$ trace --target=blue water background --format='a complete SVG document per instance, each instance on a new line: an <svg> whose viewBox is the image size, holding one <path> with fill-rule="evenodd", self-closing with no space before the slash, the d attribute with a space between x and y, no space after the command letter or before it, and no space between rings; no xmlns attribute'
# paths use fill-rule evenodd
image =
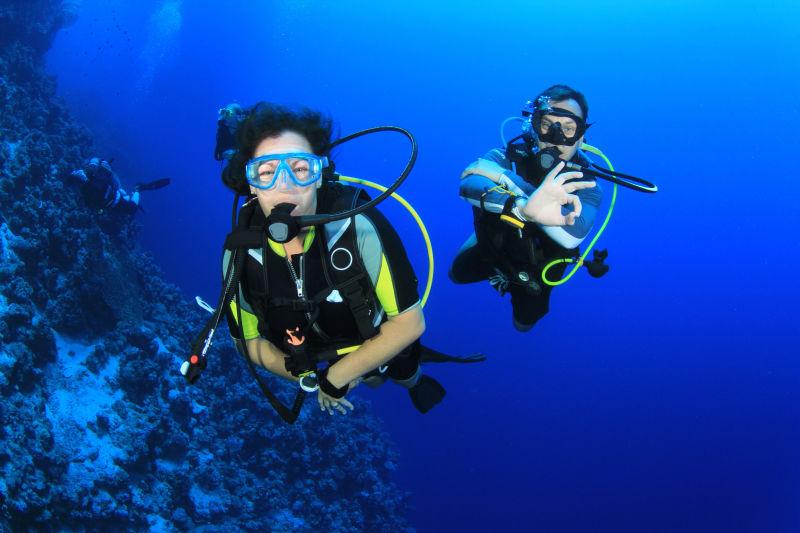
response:
<svg viewBox="0 0 800 533"><path fill-rule="evenodd" d="M421 148L416 168L399 192L411 201L428 225L436 256L435 285L427 308L426 344L455 353L485 352L491 357L484 365L429 369L448 388L447 400L428 415L418 416L399 387L354 391L354 397L371 396L402 456L397 481L415 494L411 519L420 531L707 531L800 532L800 369L795 338L798 325L798 131L800 11L796 2L573 1L566 5L538 2L362 2L130 2L85 0L76 24L59 34L47 62L75 116L93 130L99 155L111 159L126 185L169 175L174 182L165 190L143 193L142 242L186 295L217 299L221 243L230 223L231 196L219 182L220 165L213 160L217 108L234 100L246 105L262 99L306 105L332 113L344 134L379 124L398 124L413 131ZM552 83L567 83L587 94L593 126L586 141L601 147L620 170L656 181L662 189L655 197L621 190L610 226L598 246L610 250L611 273L598 282L582 272L553 293L550 314L526 335L512 329L508 297L502 300L485 284L454 286L447 278L448 265L471 229L470 208L457 197L458 175L464 166L499 142L499 123ZM340 150L336 161L341 172L387 183L400 171L407 155L407 142L388 134L351 143ZM412 220L388 202L384 207L405 239L421 280L425 275L424 247Z"/></svg>

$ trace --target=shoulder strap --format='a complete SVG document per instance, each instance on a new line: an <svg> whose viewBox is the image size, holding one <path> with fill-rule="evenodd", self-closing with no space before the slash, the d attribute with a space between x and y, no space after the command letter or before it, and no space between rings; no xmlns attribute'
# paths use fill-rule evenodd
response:
<svg viewBox="0 0 800 533"><path fill-rule="evenodd" d="M237 221L237 226L226 236L224 248L231 251L238 248L250 249L253 248L261 248L263 243L265 232L264 224L265 218L258 203L254 198L248 201L239 209Z"/></svg>
<svg viewBox="0 0 800 533"><path fill-rule="evenodd" d="M362 339L368 339L375 336L378 330L374 324L375 315L374 288L365 266L358 247L355 216L347 219L326 225L324 234L319 242L323 253L325 273L328 282L333 289L337 290L350 309ZM329 184L337 187L328 191L334 194L326 199L329 203L324 207L332 213L350 209L370 200L364 189L338 184Z"/></svg>
<svg viewBox="0 0 800 533"><path fill-rule="evenodd" d="M241 290L257 315L265 316L265 310L262 305L267 296L268 285L267 258L266 250L267 244L264 226L265 218L257 201L253 197L239 209L236 226L225 238L224 249L231 252L233 256L237 251L241 259L241 266L237 292ZM254 258L247 259L253 249L261 251L262 268L256 270L250 267L258 260ZM261 334L265 336L265 332L260 330ZM259 328L263 323L259 321Z"/></svg>

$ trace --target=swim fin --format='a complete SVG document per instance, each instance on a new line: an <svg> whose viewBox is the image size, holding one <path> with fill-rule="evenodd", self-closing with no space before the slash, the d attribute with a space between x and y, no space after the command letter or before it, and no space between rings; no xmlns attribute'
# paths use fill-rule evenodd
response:
<svg viewBox="0 0 800 533"><path fill-rule="evenodd" d="M164 178L147 183L141 183L136 185L136 190L140 191L147 190L156 190L168 186L171 182L170 178Z"/></svg>
<svg viewBox="0 0 800 533"><path fill-rule="evenodd" d="M441 401L446 394L444 387L432 377L422 374L416 384L409 389L409 396L416 409L422 413L426 413Z"/></svg>
<svg viewBox="0 0 800 533"><path fill-rule="evenodd" d="M424 363L445 363L449 362L454 363L472 363L481 362L486 360L486 356L480 353L474 354L469 356L463 357L445 354L423 345L420 348L420 361Z"/></svg>

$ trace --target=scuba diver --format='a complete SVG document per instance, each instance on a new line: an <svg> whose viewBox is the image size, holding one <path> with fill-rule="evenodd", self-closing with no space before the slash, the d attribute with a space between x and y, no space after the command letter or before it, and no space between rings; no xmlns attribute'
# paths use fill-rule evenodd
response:
<svg viewBox="0 0 800 533"><path fill-rule="evenodd" d="M169 185L171 179L165 178L146 183L137 184L134 188L132 193L126 192L121 186L119 178L110 166L110 162L93 156L79 169L73 171L69 176L71 182L79 186L82 195L87 206L101 213L105 211L114 212L127 215L133 215L140 208L140 192L146 190L156 190Z"/></svg>
<svg viewBox="0 0 800 533"><path fill-rule="evenodd" d="M320 410L345 414L354 407L345 395L360 382L376 387L389 379L408 390L413 405L424 414L443 399L446 390L433 378L421 372L420 362L476 362L484 357L456 358L423 347L419 340L426 327L416 277L401 240L389 222L373 205L392 194L409 173L416 157L416 143L407 131L389 126L367 130L332 143L332 120L310 109L295 110L271 103L260 103L253 107L236 132L238 151L233 154L223 172L223 182L237 194L234 204L234 228L227 238L223 258L223 293L210 321L195 343L180 372L192 384L206 365L206 352L223 311L236 345L269 402L286 422L292 423L298 418L305 392L316 392ZM412 142L412 156L400 178L381 195L371 201L362 189L340 183L330 156L332 147L362 134L389 130L404 132ZM284 405L259 378L253 364L300 385L292 409ZM238 195L247 197L237 217Z"/></svg>
<svg viewBox="0 0 800 533"><path fill-rule="evenodd" d="M218 121L215 150L214 156L217 161L228 161L236 152L236 146L235 133L239 125L245 117L246 113L242 107L236 103L231 103L218 110Z"/></svg>
<svg viewBox="0 0 800 533"><path fill-rule="evenodd" d="M548 311L551 287L540 282L541 265L556 257L574 256L577 248L590 232L602 200L602 191L594 181L573 182L567 185L564 208L550 214L551 220L536 218L527 199L543 182L550 183L564 169L561 163L548 173L528 161L528 156L515 163L504 148L491 150L463 171L459 194L473 206L475 232L461 248L450 269L450 278L456 283L471 283L488 279L501 295L510 291L514 327L519 331L529 331ZM547 107L541 106L534 112L537 127L532 128L529 142L535 142L539 150L556 147L560 160L584 162L585 155L578 149L587 128L588 104L582 94L564 85L555 85L537 96L536 102L547 102ZM582 173L571 171L561 173L561 180L581 179ZM553 274L559 276L565 271L566 263L553 268Z"/></svg>
<svg viewBox="0 0 800 533"><path fill-rule="evenodd" d="M501 125L502 148L492 150L468 166L461 175L460 196L473 206L474 232L460 248L448 275L457 285L488 280L501 296L510 291L514 327L521 332L529 331L548 311L551 290L571 277L581 265L595 278L603 275L610 269L604 262L608 252L595 250L593 259L586 262L586 256L607 224L616 198L617 185L644 192L657 192L656 186L642 179L616 172L601 151L584 143L589 107L583 94L565 85L555 85L547 89L526 105L521 117L510 118ZM601 229L582 255L578 248L591 232L603 200L603 192L595 178L601 178L614 183L611 207ZM502 131L509 120L522 120L522 134L506 142ZM584 151L594 152L604 159L609 168L600 167L591 161ZM576 263L575 267L564 277L568 263Z"/></svg>

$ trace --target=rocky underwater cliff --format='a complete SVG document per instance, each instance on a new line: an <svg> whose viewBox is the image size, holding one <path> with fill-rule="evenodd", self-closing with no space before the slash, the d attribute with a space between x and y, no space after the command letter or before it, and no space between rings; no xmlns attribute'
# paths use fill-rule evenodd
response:
<svg viewBox="0 0 800 533"><path fill-rule="evenodd" d="M381 423L363 407L347 417L332 418L308 406L296 425L286 425L269 409L224 330L218 333L210 366L196 386L187 386L177 369L207 316L165 280L150 255L138 247L136 220L92 212L63 178L92 154L92 133L74 121L64 103L56 95L56 81L44 71L43 58L57 31L77 15L60 0L6 0L0 7L0 271L0 528L5 531L57 529L71 531L133 530L186 531L400 531L408 529L406 514L408 499L391 481L396 455L380 429Z"/></svg>

